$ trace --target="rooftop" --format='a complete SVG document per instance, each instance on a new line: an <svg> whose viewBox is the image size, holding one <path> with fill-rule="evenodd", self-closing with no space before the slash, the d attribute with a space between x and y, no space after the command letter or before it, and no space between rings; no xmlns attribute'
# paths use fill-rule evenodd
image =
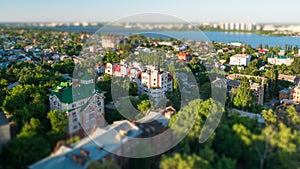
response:
<svg viewBox="0 0 300 169"><path fill-rule="evenodd" d="M290 58L291 59L295 57L293 56L286 56L272 55L271 54L267 56L269 57L267 58L273 58L282 59L286 59Z"/></svg>
<svg viewBox="0 0 300 169"><path fill-rule="evenodd" d="M97 128L94 133L71 146L72 147L67 147L63 145L60 148L55 154L48 157L29 166L30 169L54 169L52 168L59 169L66 169L70 168L75 169L83 169L87 168L90 162L99 160L103 158L110 153L106 150L113 151L117 149L117 148L122 146L130 137L123 137L126 135L131 134L131 137L134 137L140 134L140 130L136 126L132 124L128 121L125 120L123 121L116 122L111 125L104 128ZM122 131L133 131L125 133Z"/></svg>
<svg viewBox="0 0 300 169"><path fill-rule="evenodd" d="M286 93L290 93L291 90L288 88L284 88L286 89L282 89L281 91L278 92Z"/></svg>
<svg viewBox="0 0 300 169"><path fill-rule="evenodd" d="M71 103L75 101L81 100L92 96L95 92L102 93L104 92L96 86L94 83L87 84L83 84L79 82L80 83L79 85L77 81L75 85L74 84L73 86L71 82L60 82L62 83L51 90L53 91L51 95L55 95L61 102L66 103Z"/></svg>
<svg viewBox="0 0 300 169"><path fill-rule="evenodd" d="M230 57L244 58L247 58L252 57L250 55L246 54L237 54L233 56Z"/></svg>

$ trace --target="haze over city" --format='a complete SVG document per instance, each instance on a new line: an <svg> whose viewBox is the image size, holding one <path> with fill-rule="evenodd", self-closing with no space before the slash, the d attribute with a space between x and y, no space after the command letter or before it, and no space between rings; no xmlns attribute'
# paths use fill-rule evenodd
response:
<svg viewBox="0 0 300 169"><path fill-rule="evenodd" d="M161 1L157 0L149 1L139 1L135 0L127 1L115 1L117 0L107 1L91 0L83 2L79 0L69 1L52 0L50 4L48 1L27 1L17 0L13 1L7 0L2 0L0 8L0 22L80 22L84 21L91 22L110 22L126 16L147 12L163 13L179 17L190 22L246 22L269 23L297 23L300 17L300 13L294 12L292 11L298 11L298 7L300 6L300 1L293 1L289 0L285 1L273 0L267 0L261 1L257 0L247 1L232 0L226 1L221 0L203 1L192 0L187 2L178 0L170 1ZM156 22L158 18L154 18Z"/></svg>

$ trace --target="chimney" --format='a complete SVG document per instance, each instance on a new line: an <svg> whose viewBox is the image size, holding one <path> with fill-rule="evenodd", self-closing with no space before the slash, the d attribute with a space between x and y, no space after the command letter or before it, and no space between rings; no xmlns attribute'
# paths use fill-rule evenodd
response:
<svg viewBox="0 0 300 169"><path fill-rule="evenodd" d="M56 153L62 145L66 145L64 141L58 141L53 151L53 153Z"/></svg>
<svg viewBox="0 0 300 169"><path fill-rule="evenodd" d="M72 154L72 157L73 161L77 163L82 166L84 165L84 161L83 157L75 154Z"/></svg>
<svg viewBox="0 0 300 169"><path fill-rule="evenodd" d="M88 159L90 158L90 154L88 150L87 152L87 150L82 148L80 151L80 155L81 154Z"/></svg>

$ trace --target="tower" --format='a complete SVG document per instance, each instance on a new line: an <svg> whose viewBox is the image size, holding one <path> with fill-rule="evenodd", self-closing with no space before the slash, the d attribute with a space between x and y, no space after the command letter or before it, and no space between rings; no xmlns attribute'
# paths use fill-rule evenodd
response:
<svg viewBox="0 0 300 169"><path fill-rule="evenodd" d="M245 43L244 45L243 43L242 48L242 54L245 55L246 53Z"/></svg>

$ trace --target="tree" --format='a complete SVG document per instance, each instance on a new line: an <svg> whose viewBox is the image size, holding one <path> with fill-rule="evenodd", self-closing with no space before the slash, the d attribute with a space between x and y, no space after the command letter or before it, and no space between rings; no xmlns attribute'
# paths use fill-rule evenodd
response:
<svg viewBox="0 0 300 169"><path fill-rule="evenodd" d="M28 137L32 137L38 135L40 132L41 134L42 128L41 123L38 119L32 118L31 118L29 123L24 125L21 131L18 135L18 137L24 137L22 136Z"/></svg>
<svg viewBox="0 0 300 169"><path fill-rule="evenodd" d="M265 74L265 76L269 79L271 83L270 88L271 86L271 90L270 94L271 92L271 97L274 97L277 92L276 89L277 71L276 73L276 71L273 66L271 69L266 71Z"/></svg>
<svg viewBox="0 0 300 169"><path fill-rule="evenodd" d="M56 133L60 133L63 134L65 132L68 121L67 116L66 118L66 114L65 112L61 112L58 110L52 110L54 111L50 111L47 116L51 123L52 129L52 131Z"/></svg>
<svg viewBox="0 0 300 169"><path fill-rule="evenodd" d="M139 103L137 107L138 109L139 110L144 113L145 113L149 110L151 106L151 102L148 100L143 100L140 104Z"/></svg>
<svg viewBox="0 0 300 169"><path fill-rule="evenodd" d="M235 169L236 167L236 162L238 161L231 158L228 158L223 155L222 157L218 159L217 163L217 167L215 168L220 169Z"/></svg>
<svg viewBox="0 0 300 169"><path fill-rule="evenodd" d="M136 96L138 95L138 87L137 83L133 82L130 82L129 91L129 95Z"/></svg>
<svg viewBox="0 0 300 169"><path fill-rule="evenodd" d="M299 50L299 46L297 44L293 49L294 54L298 54Z"/></svg>
<svg viewBox="0 0 300 169"><path fill-rule="evenodd" d="M300 145L299 136L300 136L298 131L293 130L282 123L281 124L280 122L278 131L271 143L277 148L276 156L279 163L279 166L281 166L281 168L298 168L300 165L300 163L298 159L300 158L300 151L299 147Z"/></svg>
<svg viewBox="0 0 300 169"><path fill-rule="evenodd" d="M300 63L300 58L298 57L297 56L294 60L294 61L291 65L291 67L294 72L295 73L299 75L300 73L300 65L299 67Z"/></svg>
<svg viewBox="0 0 300 169"><path fill-rule="evenodd" d="M236 97L235 95L234 101L234 105L239 108L242 108L243 111L246 108L250 108L250 106L252 102L252 98L251 94L250 83L247 78L243 78L239 87L237 90Z"/></svg>
<svg viewBox="0 0 300 169"><path fill-rule="evenodd" d="M25 92L22 86L20 85L18 85L10 91L9 91L7 96L5 98L3 104L4 109L8 112L12 114L14 112L19 109L22 109L25 105L26 104L25 102L27 97Z"/></svg>
<svg viewBox="0 0 300 169"><path fill-rule="evenodd" d="M52 65L54 73L56 71L57 71L61 73L62 74L68 74L72 76L74 71L75 65L73 61L74 60L71 60L67 59L67 60L59 62L57 62Z"/></svg>
<svg viewBox="0 0 300 169"><path fill-rule="evenodd" d="M292 105L288 106L286 110L287 112L288 124L293 126L294 127L298 126L300 123L300 117L294 106L295 105Z"/></svg>
<svg viewBox="0 0 300 169"><path fill-rule="evenodd" d="M5 79L1 79L0 82L0 106L2 106L2 104L7 92L8 81Z"/></svg>
<svg viewBox="0 0 300 169"><path fill-rule="evenodd" d="M211 90L211 85L208 81L207 83L201 85L200 88L200 94L203 98L204 99L209 99L211 96L211 92L212 88Z"/></svg>
<svg viewBox="0 0 300 169"><path fill-rule="evenodd" d="M176 153L171 157L163 156L159 166L160 169L208 169L212 168L207 160L204 159L194 154L190 155L183 155Z"/></svg>
<svg viewBox="0 0 300 169"><path fill-rule="evenodd" d="M232 69L232 73L239 73L239 71L237 65L234 65Z"/></svg>
<svg viewBox="0 0 300 169"><path fill-rule="evenodd" d="M272 145L272 141L275 136L276 132L276 129L272 126L268 126L261 131L261 133L257 134L252 133L251 131L241 124L234 124L233 129L239 136L249 148L254 149L259 160L259 165L260 169L266 168L265 167L265 163L266 161L274 151L274 146Z"/></svg>
<svg viewBox="0 0 300 169"><path fill-rule="evenodd" d="M51 150L48 142L42 137L38 135L36 135L31 137L23 136L18 137L12 140L6 145L3 148L2 156L3 160L8 168L13 168L26 169L28 165L29 165L45 157L51 153Z"/></svg>
<svg viewBox="0 0 300 169"><path fill-rule="evenodd" d="M267 110L263 110L262 112L262 115L264 119L267 123L268 124L275 124L277 121L277 116L275 112L271 109Z"/></svg>
<svg viewBox="0 0 300 169"><path fill-rule="evenodd" d="M105 91L105 99L106 97L105 102L106 104L111 102L113 100L112 97L111 91L112 81L112 76L108 74L104 74L101 78L101 81L98 82L97 85L101 90Z"/></svg>

